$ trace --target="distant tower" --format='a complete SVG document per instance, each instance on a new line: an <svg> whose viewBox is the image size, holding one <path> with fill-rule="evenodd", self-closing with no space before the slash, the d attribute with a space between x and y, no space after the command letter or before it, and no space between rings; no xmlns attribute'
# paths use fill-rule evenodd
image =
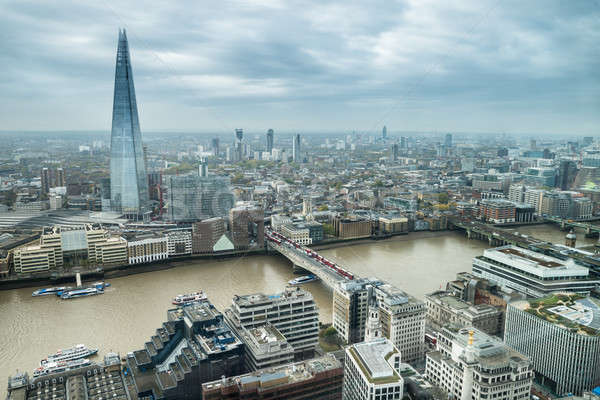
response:
<svg viewBox="0 0 600 400"><path fill-rule="evenodd" d="M266 137L267 139L267 147L266 149L267 153L271 154L273 148L274 134L274 130L272 129L268 129Z"/></svg>
<svg viewBox="0 0 600 400"><path fill-rule="evenodd" d="M149 199L148 183L140 127L128 43L125 29L119 31L119 35L115 76L113 111L111 139L110 174L111 182L111 205L114 210L125 214L138 215L142 213L146 206Z"/></svg>
<svg viewBox="0 0 600 400"><path fill-rule="evenodd" d="M237 128L239 129L235 129L235 135L236 139L235 144L235 161L241 161L243 158L243 145L242 141L243 137L243 129Z"/></svg>
<svg viewBox="0 0 600 400"><path fill-rule="evenodd" d="M219 146L219 138L213 138L212 141L212 148L213 156L218 157L220 151Z"/></svg>
<svg viewBox="0 0 600 400"><path fill-rule="evenodd" d="M294 136L292 153L293 161L297 163L301 162L300 157L300 150L301 152L300 143L300 134L297 134Z"/></svg>
<svg viewBox="0 0 600 400"><path fill-rule="evenodd" d="M41 190L42 194L47 194L49 193L50 185L50 171L48 168L44 167L41 171Z"/></svg>
<svg viewBox="0 0 600 400"><path fill-rule="evenodd" d="M387 128L385 125L382 130L382 138L384 141L387 137Z"/></svg>
<svg viewBox="0 0 600 400"><path fill-rule="evenodd" d="M199 175L202 177L207 177L208 175L208 166L206 160L207 159L202 159L202 160L199 167Z"/></svg>
<svg viewBox="0 0 600 400"><path fill-rule="evenodd" d="M392 157L393 161L398 161L399 155L399 145L396 143L395 142L392 146Z"/></svg>
<svg viewBox="0 0 600 400"><path fill-rule="evenodd" d="M368 317L366 325L365 337L364 341L367 342L373 341L379 339L383 337L381 324L379 316L379 308L376 300L374 295L372 295L368 308Z"/></svg>
<svg viewBox="0 0 600 400"><path fill-rule="evenodd" d="M309 196L308 196L303 199L303 207L302 212L303 216L307 216L311 214L312 214L312 198Z"/></svg>
<svg viewBox="0 0 600 400"><path fill-rule="evenodd" d="M452 135L451 133L447 133L445 137L445 145L447 149L451 148L452 146Z"/></svg>
<svg viewBox="0 0 600 400"><path fill-rule="evenodd" d="M566 235L565 240L565 245L569 247L575 248L576 246L576 235L573 230L572 228L569 233Z"/></svg>

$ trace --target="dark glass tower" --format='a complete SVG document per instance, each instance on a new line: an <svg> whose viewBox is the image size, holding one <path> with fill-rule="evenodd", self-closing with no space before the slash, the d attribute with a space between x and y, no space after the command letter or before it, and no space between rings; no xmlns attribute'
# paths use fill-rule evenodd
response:
<svg viewBox="0 0 600 400"><path fill-rule="evenodd" d="M116 211L122 212L126 214L142 214L148 202L148 184L136 100L128 43L125 29L119 31L119 37L117 53L115 79L111 141L110 178L111 208Z"/></svg>

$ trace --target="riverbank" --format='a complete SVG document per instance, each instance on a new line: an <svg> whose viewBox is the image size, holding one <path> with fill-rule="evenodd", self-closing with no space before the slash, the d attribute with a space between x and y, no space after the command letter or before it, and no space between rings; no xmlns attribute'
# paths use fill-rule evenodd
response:
<svg viewBox="0 0 600 400"><path fill-rule="evenodd" d="M132 264L122 264L105 267L99 270L80 271L83 281L109 279L170 269L185 265L190 261L204 260L211 261L232 258L242 258L247 256L266 255L278 255L263 249L255 249L241 252L237 251L224 253L196 254L172 257L165 260L161 260L150 263ZM452 231L446 230L444 231L424 231L412 232L380 238L363 238L344 240L337 240L327 243L311 246L316 251L371 243L395 241L406 241L450 235ZM48 273L20 278L11 278L0 280L0 290L7 290L32 287L47 286L52 286L63 283L70 283L75 281L76 272L56 276Z"/></svg>

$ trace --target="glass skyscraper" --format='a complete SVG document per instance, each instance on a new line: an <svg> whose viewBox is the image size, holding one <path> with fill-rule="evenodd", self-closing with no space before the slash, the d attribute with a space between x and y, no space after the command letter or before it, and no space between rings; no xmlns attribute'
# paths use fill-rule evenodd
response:
<svg viewBox="0 0 600 400"><path fill-rule="evenodd" d="M110 176L111 180L110 184L111 204L111 209L128 214L142 214L148 202L148 184L136 100L128 43L125 29L119 31L119 37L116 64L111 141Z"/></svg>

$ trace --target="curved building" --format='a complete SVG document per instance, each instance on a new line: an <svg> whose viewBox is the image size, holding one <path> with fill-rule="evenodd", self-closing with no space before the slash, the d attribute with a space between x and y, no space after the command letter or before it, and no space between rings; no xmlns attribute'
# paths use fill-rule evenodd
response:
<svg viewBox="0 0 600 400"><path fill-rule="evenodd" d="M130 57L126 33L124 29L119 31L119 37L116 64L112 123L111 140L110 176L111 208L116 211L131 215L138 215L143 212L148 202L148 183L142 143Z"/></svg>

